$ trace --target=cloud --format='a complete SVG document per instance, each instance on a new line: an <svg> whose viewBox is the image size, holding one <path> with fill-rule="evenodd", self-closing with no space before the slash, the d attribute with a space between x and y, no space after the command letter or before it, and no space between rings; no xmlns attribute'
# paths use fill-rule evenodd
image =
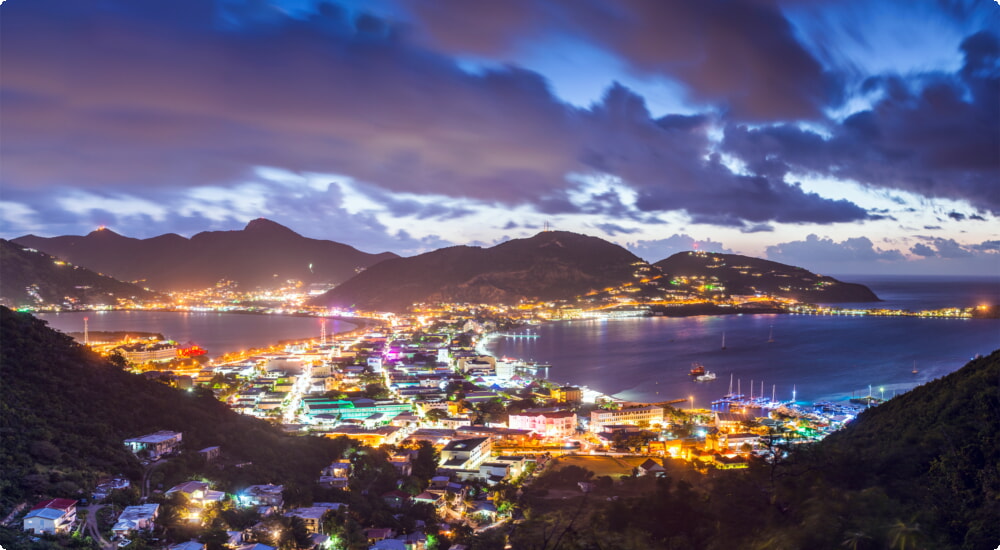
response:
<svg viewBox="0 0 1000 550"><path fill-rule="evenodd" d="M602 223L594 225L596 228L601 230L606 234L613 237L619 234L633 234L639 232L640 228L627 228L617 224L611 223Z"/></svg>
<svg viewBox="0 0 1000 550"><path fill-rule="evenodd" d="M931 73L907 80L896 75L868 79L865 87L881 96L870 109L858 112L840 121L828 121L825 126L826 135L791 124L783 124L760 127L731 126L726 129L723 150L744 160L752 173L774 175L792 172L855 180L869 186L906 190L928 197L941 197L969 201L974 207L1000 214L1000 193L996 193L996 182L1000 180L1000 90L1000 42L994 34L984 31L968 37L961 45L965 63L956 74Z"/></svg>
<svg viewBox="0 0 1000 550"><path fill-rule="evenodd" d="M950 218L956 221L961 221L966 219L966 218L965 214L960 213L956 211L952 211L947 214Z"/></svg>
<svg viewBox="0 0 1000 550"><path fill-rule="evenodd" d="M866 264L874 262L893 262L905 260L903 255L895 249L883 250L874 246L871 240L866 237L849 238L839 242L829 238L823 238L811 233L805 240L781 243L766 247L766 258L779 262L806 267L810 269L820 269L812 266L826 266L821 269L842 264L850 266Z"/></svg>
<svg viewBox="0 0 1000 550"><path fill-rule="evenodd" d="M572 36L612 52L633 71L643 75L667 76L684 84L695 100L719 105L731 115L744 120L765 120L819 117L822 107L837 99L838 88L836 80L795 37L795 30L776 6L767 2L742 1L630 0L600 0L568 3L540 0L513 0L483 4L458 0L445 0L433 2L416 2L408 6L419 24L418 34L435 49L453 54L469 54L508 60L528 43L553 35Z"/></svg>
<svg viewBox="0 0 1000 550"><path fill-rule="evenodd" d="M654 240L642 240L626 243L625 246L633 253L649 262L654 263L680 252L695 250L724 253L733 253L733 251L727 248L721 243L710 239L698 240L686 234L675 234L667 238Z"/></svg>
<svg viewBox="0 0 1000 550"><path fill-rule="evenodd" d="M541 213L594 214L655 224L657 212L686 212L694 222L758 228L770 222L823 224L868 219L864 209L846 200L830 200L769 175L736 175L711 153L716 144L709 135L715 120L709 115L651 117L642 97L617 84L592 108L576 108L555 98L542 75L512 66L494 66L470 75L454 59L413 45L406 29L384 20L326 8L296 19L266 3L228 4L218 10L201 1L185 0L168 8L119 0L66 2L39 0L6 5L2 22L4 79L0 112L5 126L5 145L0 151L5 189L52 191L71 186L92 194L127 195L176 211L193 208L198 216L218 223L260 210L262 204L248 202L271 191L239 192L227 199L210 194L244 187L262 165L295 173L344 174L395 215L425 219L452 219L473 213L461 200L508 206L529 205ZM749 95L732 100L748 110L763 109L753 91L768 79L769 90L793 86L757 53L746 51L733 60L705 62L713 69L748 62ZM727 55L725 46L745 45L762 30L738 30L735 20L713 21L707 12L680 2L676 14L702 22L710 29L733 31L731 38L699 38L699 47L715 55ZM677 27L657 5L634 2L619 13L649 36L633 46L637 61L656 67L649 48L665 47L664 55L679 56L678 44L662 42L634 15L649 10L672 28ZM787 46L791 36L787 23L770 7L743 3L732 8L773 31L773 46ZM627 202L620 191L593 194L581 201L569 174L617 177L633 196ZM324 213L323 203L303 203L290 199L305 212ZM821 76L808 71L810 77L796 82L808 88ZM288 181L254 182L287 190ZM723 74L719 83L704 82L706 91L729 82ZM784 52L793 66L802 51ZM267 205L286 210L279 200Z"/></svg>
<svg viewBox="0 0 1000 550"><path fill-rule="evenodd" d="M961 245L953 239L948 238L930 237L921 237L927 242L915 244L909 251L919 256L926 257L937 257L949 259L964 258L968 258L974 256L976 251L990 251L989 241L979 245L970 247Z"/></svg>

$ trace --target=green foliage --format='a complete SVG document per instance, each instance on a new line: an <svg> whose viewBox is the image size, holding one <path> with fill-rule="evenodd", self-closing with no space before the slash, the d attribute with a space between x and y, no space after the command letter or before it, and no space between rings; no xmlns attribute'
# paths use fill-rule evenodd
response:
<svg viewBox="0 0 1000 550"><path fill-rule="evenodd" d="M312 486L320 469L339 456L347 446L346 440L288 436L265 422L234 413L207 393L183 392L125 372L62 334L49 330L43 321L0 307L2 342L0 349L0 378L3 382L3 397L0 407L0 513L20 502L45 496L82 498L102 476L124 474L136 483L142 470L138 460L123 446L124 439L164 429L183 432L185 449L196 450L213 445L220 445L228 461L252 463L242 468L212 469L213 479L219 480L222 490L233 490L251 484L271 482ZM193 454L172 458L155 471L160 484L178 483L208 467Z"/></svg>

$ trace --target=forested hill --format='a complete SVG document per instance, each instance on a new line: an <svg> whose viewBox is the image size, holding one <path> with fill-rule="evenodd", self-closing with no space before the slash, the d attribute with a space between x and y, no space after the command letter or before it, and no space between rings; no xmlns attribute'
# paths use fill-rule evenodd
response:
<svg viewBox="0 0 1000 550"><path fill-rule="evenodd" d="M123 282L66 262L53 256L28 249L4 239L0 239L0 303L15 307L46 305L97 305L101 304L114 305L136 301L157 299L159 295L134 284Z"/></svg>
<svg viewBox="0 0 1000 550"><path fill-rule="evenodd" d="M640 259L622 247L598 238L564 231L546 231L529 238L511 240L489 248L458 246L441 249L412 257L393 259L373 266L338 287L314 299L314 305L398 311L421 302L517 303L522 300L550 300L569 299L596 289L602 289L633 280L637 262L644 264Z"/></svg>
<svg viewBox="0 0 1000 550"><path fill-rule="evenodd" d="M340 454L344 443L328 439L287 436L263 421L235 414L210 395L199 392L184 392L121 370L32 316L0 307L0 409L0 516L5 515L14 504L42 497L78 498L101 476L122 473L137 480L140 464L124 447L122 440L164 429L182 431L185 448L195 450L219 444L229 460L253 462L249 467L225 470L221 475L232 485L274 482L309 485L320 469Z"/></svg>
<svg viewBox="0 0 1000 550"><path fill-rule="evenodd" d="M741 255L690 251L675 254L654 264L670 278L687 277L711 279L724 287L726 294L735 295L743 294L750 295L760 292L810 303L863 302L871 302L880 300L868 287L860 284L843 282L831 277L812 273L806 269L767 260Z"/></svg>

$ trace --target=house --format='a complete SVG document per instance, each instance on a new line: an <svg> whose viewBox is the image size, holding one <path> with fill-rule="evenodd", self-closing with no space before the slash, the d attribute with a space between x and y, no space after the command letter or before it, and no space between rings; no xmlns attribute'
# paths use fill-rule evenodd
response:
<svg viewBox="0 0 1000 550"><path fill-rule="evenodd" d="M344 489L348 488L350 474L352 469L351 463L346 460L334 462L320 471L319 483L326 487Z"/></svg>
<svg viewBox="0 0 1000 550"><path fill-rule="evenodd" d="M396 539L383 539L369 546L369 550L411 550L404 541Z"/></svg>
<svg viewBox="0 0 1000 550"><path fill-rule="evenodd" d="M199 507L215 502L219 502L225 499L225 493L221 491L209 490L209 483L192 480L183 483L173 487L166 491L165 495L181 494L187 499L189 503Z"/></svg>
<svg viewBox="0 0 1000 550"><path fill-rule="evenodd" d="M51 499L40 502L33 507L25 517L23 521L23 530L38 534L45 533L52 534L63 533L69 531L76 519L76 500L64 499Z"/></svg>
<svg viewBox="0 0 1000 550"><path fill-rule="evenodd" d="M154 521L158 515L159 509L159 504L150 503L142 505L126 507L119 516L112 530L117 535L125 535L133 531L142 530L152 530L155 526Z"/></svg>
<svg viewBox="0 0 1000 550"><path fill-rule="evenodd" d="M394 537L395 531L390 528L370 528L368 529L364 529L363 533L369 544L373 544L379 541Z"/></svg>
<svg viewBox="0 0 1000 550"><path fill-rule="evenodd" d="M492 440L487 437L455 440L448 443L440 452L441 468L453 470L477 470L480 464L489 457L492 447Z"/></svg>
<svg viewBox="0 0 1000 550"><path fill-rule="evenodd" d="M320 507L310 507L296 508L284 514L285 517L297 517L301 519L309 532L313 534L320 533L322 529L322 519L332 508Z"/></svg>
<svg viewBox="0 0 1000 550"><path fill-rule="evenodd" d="M182 438L182 433L167 430L163 430L150 434L125 440L124 443L134 454L144 454L155 461L165 454L173 453L180 449Z"/></svg>
<svg viewBox="0 0 1000 550"><path fill-rule="evenodd" d="M130 481L122 476L110 479L104 479L99 482L92 494L92 499L96 501L102 500L108 497L112 491L116 490L127 489L130 485Z"/></svg>
<svg viewBox="0 0 1000 550"><path fill-rule="evenodd" d="M211 446L198 451L199 455L201 455L208 462L214 461L216 459L221 455L221 448L218 446Z"/></svg>
<svg viewBox="0 0 1000 550"><path fill-rule="evenodd" d="M241 492L236 497L238 502L243 506L278 508L283 507L283 499L282 495L284 488L282 485L276 485L268 484L266 485L253 485Z"/></svg>
<svg viewBox="0 0 1000 550"><path fill-rule="evenodd" d="M665 475L666 471L663 466L652 459L648 459L637 467L637 474L640 476L650 475L659 476Z"/></svg>
<svg viewBox="0 0 1000 550"><path fill-rule="evenodd" d="M400 453L389 457L389 462L396 470L399 475L405 477L412 475L412 466L410 454L404 453Z"/></svg>
<svg viewBox="0 0 1000 550"><path fill-rule="evenodd" d="M192 480L173 487L166 491L165 495L169 497L176 494L183 495L187 504L180 513L182 518L194 522L200 522L202 513L205 507L213 503L220 502L225 499L225 492L219 491L209 490L209 483Z"/></svg>

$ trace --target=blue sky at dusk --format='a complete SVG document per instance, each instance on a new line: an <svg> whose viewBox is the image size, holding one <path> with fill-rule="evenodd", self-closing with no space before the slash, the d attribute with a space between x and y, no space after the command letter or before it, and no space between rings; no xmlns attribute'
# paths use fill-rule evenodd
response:
<svg viewBox="0 0 1000 550"><path fill-rule="evenodd" d="M86 234L101 224L132 238L241 228L257 216L272 219L310 237L336 240L373 253L386 250L408 255L455 244L489 245L551 227L607 238L653 262L691 247L761 256L827 273L999 274L1000 265L1000 7L996 2L743 0L733 1L646 0L362 1L349 2L201 0L8 0L0 6L0 236Z"/></svg>

